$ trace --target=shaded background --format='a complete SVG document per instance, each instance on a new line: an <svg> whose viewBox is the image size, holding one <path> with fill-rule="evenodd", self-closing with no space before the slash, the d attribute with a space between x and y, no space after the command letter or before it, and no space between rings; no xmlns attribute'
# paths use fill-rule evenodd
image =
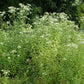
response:
<svg viewBox="0 0 84 84"><path fill-rule="evenodd" d="M0 11L7 11L9 6L13 6L18 7L18 4L21 3L27 4L28 3L32 5L33 6L31 6L33 10L32 13L32 17L31 15L32 18L36 16L37 15L41 15L45 13L43 12L65 12L67 15L68 13L68 15L71 21L72 20L76 22L76 23L80 23L80 18L82 13L83 16L84 10L84 2L83 4L84 0L0 0Z"/></svg>

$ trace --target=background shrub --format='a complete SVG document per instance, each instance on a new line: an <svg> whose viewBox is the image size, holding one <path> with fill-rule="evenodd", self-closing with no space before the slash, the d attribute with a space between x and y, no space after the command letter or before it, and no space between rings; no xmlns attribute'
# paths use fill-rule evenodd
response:
<svg viewBox="0 0 84 84"><path fill-rule="evenodd" d="M18 7L19 2L20 3L27 4L28 3L32 5L32 10L33 8L32 13L30 16L32 18L33 18L37 15L42 15L46 12L60 12L58 13L65 12L67 14L69 14L67 15L71 18L69 19L72 20L76 22L76 23L80 23L81 10L83 9L83 5L82 4L84 1L82 0L44 0L46 1L42 0L33 0L35 1L29 0L23 0L25 1L21 0L16 0L18 1L11 0L13 1L9 0L4 0L4 2L1 0L0 7L1 9L0 10L4 10L8 11L8 8L6 7L13 6ZM6 20L9 18L4 19Z"/></svg>

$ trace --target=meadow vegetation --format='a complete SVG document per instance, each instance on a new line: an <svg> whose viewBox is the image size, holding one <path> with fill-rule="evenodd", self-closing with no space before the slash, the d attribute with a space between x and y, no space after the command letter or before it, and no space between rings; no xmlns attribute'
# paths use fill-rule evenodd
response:
<svg viewBox="0 0 84 84"><path fill-rule="evenodd" d="M0 84L83 84L84 82L84 56L83 49L84 51L84 35L82 32L78 31L78 26L77 24L76 26L74 21L70 21L68 16L64 12L60 13L56 13L56 12L51 13L45 12L46 13L42 16L36 16L33 20L32 24L29 24L29 21L32 19L27 17L30 15L31 15L31 5L29 4L25 5L20 3L18 8L14 7L13 6L9 7L8 16L9 20L7 21L2 20L2 18L5 18L5 12L0 12L0 18L1 16L0 23L0 58L1 70Z"/></svg>

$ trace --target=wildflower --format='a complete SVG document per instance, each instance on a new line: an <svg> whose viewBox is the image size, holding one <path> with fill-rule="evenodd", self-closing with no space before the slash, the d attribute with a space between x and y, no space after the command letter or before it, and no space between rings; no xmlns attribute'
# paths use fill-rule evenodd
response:
<svg viewBox="0 0 84 84"><path fill-rule="evenodd" d="M10 59L10 57L7 58Z"/></svg>
<svg viewBox="0 0 84 84"><path fill-rule="evenodd" d="M20 12L21 14L25 12L24 10L20 10ZM21 18L22 18L22 17L21 16Z"/></svg>
<svg viewBox="0 0 84 84"><path fill-rule="evenodd" d="M19 3L19 6L23 7L25 6L21 3Z"/></svg>
<svg viewBox="0 0 84 84"><path fill-rule="evenodd" d="M11 9L17 9L15 7L11 6L7 8Z"/></svg>
<svg viewBox="0 0 84 84"><path fill-rule="evenodd" d="M46 75L48 74L45 72L41 74Z"/></svg>
<svg viewBox="0 0 84 84"><path fill-rule="evenodd" d="M63 60L68 60L65 58L63 58Z"/></svg>
<svg viewBox="0 0 84 84"><path fill-rule="evenodd" d="M2 69L1 71L3 72L5 70Z"/></svg>
<svg viewBox="0 0 84 84"><path fill-rule="evenodd" d="M9 72L5 72L3 73L7 75L8 73Z"/></svg>
<svg viewBox="0 0 84 84"><path fill-rule="evenodd" d="M5 43L1 42L0 44L3 45Z"/></svg>
<svg viewBox="0 0 84 84"><path fill-rule="evenodd" d="M30 10L28 6L24 6L24 10L30 11L28 10Z"/></svg>
<svg viewBox="0 0 84 84"><path fill-rule="evenodd" d="M71 35L70 35L67 37L71 38Z"/></svg>
<svg viewBox="0 0 84 84"><path fill-rule="evenodd" d="M23 32L20 32L18 33L23 34Z"/></svg>
<svg viewBox="0 0 84 84"><path fill-rule="evenodd" d="M29 62L29 59L28 59L25 61Z"/></svg>
<svg viewBox="0 0 84 84"><path fill-rule="evenodd" d="M55 18L55 21L57 21L59 20Z"/></svg>
<svg viewBox="0 0 84 84"><path fill-rule="evenodd" d="M6 75L11 71L8 70L4 70L4 74Z"/></svg>
<svg viewBox="0 0 84 84"><path fill-rule="evenodd" d="M19 57L21 55L16 55Z"/></svg>
<svg viewBox="0 0 84 84"><path fill-rule="evenodd" d="M37 24L35 21L33 24Z"/></svg>
<svg viewBox="0 0 84 84"><path fill-rule="evenodd" d="M20 10L18 7L17 10Z"/></svg>
<svg viewBox="0 0 84 84"><path fill-rule="evenodd" d="M12 6L7 8L9 8L9 11L7 12L14 13L16 10L16 8Z"/></svg>
<svg viewBox="0 0 84 84"><path fill-rule="evenodd" d="M19 49L22 47L20 46L16 47Z"/></svg>
<svg viewBox="0 0 84 84"><path fill-rule="evenodd" d="M10 22L8 21L5 23L10 24Z"/></svg>
<svg viewBox="0 0 84 84"><path fill-rule="evenodd" d="M42 20L45 20L45 17L42 17Z"/></svg>
<svg viewBox="0 0 84 84"><path fill-rule="evenodd" d="M45 36L43 35L41 36L39 36L43 38Z"/></svg>
<svg viewBox="0 0 84 84"><path fill-rule="evenodd" d="M50 44L51 42L52 41L48 41L47 43L46 41L46 44Z"/></svg>
<svg viewBox="0 0 84 84"><path fill-rule="evenodd" d="M5 12L0 12L0 15L1 17L4 16Z"/></svg>
<svg viewBox="0 0 84 84"><path fill-rule="evenodd" d="M13 54L17 52L16 50L12 50L11 53L13 53Z"/></svg>
<svg viewBox="0 0 84 84"><path fill-rule="evenodd" d="M73 43L65 45L66 46L77 48L78 48L78 45Z"/></svg>

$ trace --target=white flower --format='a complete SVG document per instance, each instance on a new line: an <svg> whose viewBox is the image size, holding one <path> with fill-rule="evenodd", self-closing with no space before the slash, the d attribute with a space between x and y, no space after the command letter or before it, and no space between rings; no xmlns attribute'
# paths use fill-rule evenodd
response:
<svg viewBox="0 0 84 84"><path fill-rule="evenodd" d="M46 41L46 44L50 44L51 42L52 41L48 41L47 43Z"/></svg>
<svg viewBox="0 0 84 84"><path fill-rule="evenodd" d="M43 65L44 64L39 65L42 67Z"/></svg>
<svg viewBox="0 0 84 84"><path fill-rule="evenodd" d="M5 23L10 24L10 22L8 21Z"/></svg>
<svg viewBox="0 0 84 84"><path fill-rule="evenodd" d="M0 12L0 15L1 17L4 16L5 12Z"/></svg>
<svg viewBox="0 0 84 84"><path fill-rule="evenodd" d="M16 50L12 50L11 53L13 53L13 54L17 52Z"/></svg>
<svg viewBox="0 0 84 84"><path fill-rule="evenodd" d="M65 58L63 58L63 60L68 60Z"/></svg>
<svg viewBox="0 0 84 84"><path fill-rule="evenodd" d="M4 70L4 74L6 75L11 71L8 70Z"/></svg>
<svg viewBox="0 0 84 84"><path fill-rule="evenodd" d="M71 44L64 45L67 46L77 48L78 48L78 45L73 43L69 43Z"/></svg>
<svg viewBox="0 0 84 84"><path fill-rule="evenodd" d="M4 72L4 74L8 74L8 72Z"/></svg>
<svg viewBox="0 0 84 84"><path fill-rule="evenodd" d="M57 51L57 49L56 49L53 51Z"/></svg>
<svg viewBox="0 0 84 84"><path fill-rule="evenodd" d="M16 55L19 57L21 55Z"/></svg>
<svg viewBox="0 0 84 84"><path fill-rule="evenodd" d="M48 74L45 72L41 74L46 75Z"/></svg>
<svg viewBox="0 0 84 84"><path fill-rule="evenodd" d="M45 36L43 35L41 36L39 36L43 38Z"/></svg>
<svg viewBox="0 0 84 84"><path fill-rule="evenodd" d="M23 32L20 32L18 33L23 34Z"/></svg>
<svg viewBox="0 0 84 84"><path fill-rule="evenodd" d="M16 8L12 6L7 8L9 8L9 11L7 12L14 13L16 10Z"/></svg>
<svg viewBox="0 0 84 84"><path fill-rule="evenodd" d="M45 20L45 17L42 17L42 20Z"/></svg>
<svg viewBox="0 0 84 84"><path fill-rule="evenodd" d="M25 61L29 62L29 59L28 59Z"/></svg>
<svg viewBox="0 0 84 84"><path fill-rule="evenodd" d="M5 43L1 42L0 44L3 45Z"/></svg>
<svg viewBox="0 0 84 84"><path fill-rule="evenodd" d="M3 72L5 70L2 69L1 71Z"/></svg>
<svg viewBox="0 0 84 84"><path fill-rule="evenodd" d="M19 2L19 6L24 9L22 12L24 11L25 13L25 10L28 11L30 10L30 6L32 5L28 4L25 6L24 4L20 3Z"/></svg>
<svg viewBox="0 0 84 84"><path fill-rule="evenodd" d="M17 8L15 9L20 10L20 8Z"/></svg>
<svg viewBox="0 0 84 84"><path fill-rule="evenodd" d="M24 9L28 11L30 10L29 7L25 6L24 5Z"/></svg>
<svg viewBox="0 0 84 84"><path fill-rule="evenodd" d="M8 12L12 13L16 11L14 10L9 10Z"/></svg>
<svg viewBox="0 0 84 84"><path fill-rule="evenodd" d="M19 6L24 7L24 4L20 3L19 2Z"/></svg>
<svg viewBox="0 0 84 84"><path fill-rule="evenodd" d="M20 46L16 47L19 49L22 47Z"/></svg>
<svg viewBox="0 0 84 84"><path fill-rule="evenodd" d="M9 6L11 7L7 7L10 9L17 9L13 6Z"/></svg>
<svg viewBox="0 0 84 84"><path fill-rule="evenodd" d="M70 35L67 37L71 38L71 35Z"/></svg>
<svg viewBox="0 0 84 84"><path fill-rule="evenodd" d="M57 21L59 20L55 18L54 20Z"/></svg>
<svg viewBox="0 0 84 84"><path fill-rule="evenodd" d="M10 57L7 58L10 59Z"/></svg>

